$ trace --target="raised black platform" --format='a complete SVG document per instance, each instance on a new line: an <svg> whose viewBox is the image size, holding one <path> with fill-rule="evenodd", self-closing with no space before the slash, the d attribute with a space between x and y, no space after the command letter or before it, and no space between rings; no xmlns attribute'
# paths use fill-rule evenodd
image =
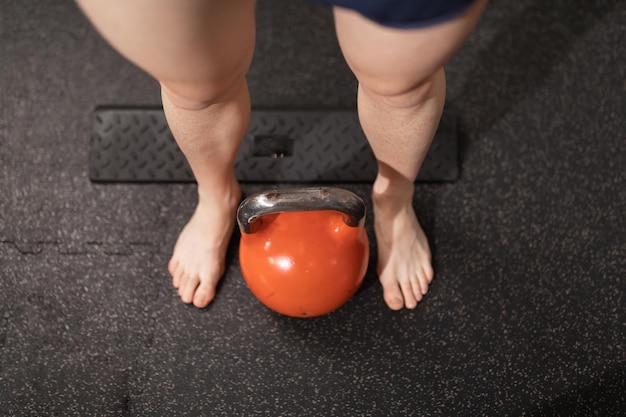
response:
<svg viewBox="0 0 626 417"><path fill-rule="evenodd" d="M375 158L361 129L356 112L350 111L257 111L252 112L251 121L235 165L236 177L243 182L368 182L374 180L377 169ZM91 181L116 182L194 182L193 174L170 132L162 108L98 108L94 113L89 164ZM451 111L445 110L438 131L418 177L418 181L455 181L459 175L455 116Z"/></svg>

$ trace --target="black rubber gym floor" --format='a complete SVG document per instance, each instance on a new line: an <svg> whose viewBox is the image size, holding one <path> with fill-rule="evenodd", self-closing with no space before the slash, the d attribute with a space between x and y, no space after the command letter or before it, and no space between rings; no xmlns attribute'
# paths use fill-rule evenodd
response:
<svg viewBox="0 0 626 417"><path fill-rule="evenodd" d="M102 184L89 181L88 159L93 110L99 106L158 106L158 84L116 54L95 32L71 1L0 1L0 416L409 416L558 416L624 415L626 400L625 276L626 272L626 157L624 152L626 3L617 0L493 1L475 32L448 66L448 104L458 116L461 169L457 182L416 184L415 206L433 247L436 279L424 301L413 311L391 312L384 305L372 258L363 288L340 311L315 319L290 319L267 310L248 291L241 276L237 254L238 235L233 237L226 275L213 304L203 311L181 303L165 270L176 236L194 209L194 184ZM302 110L353 110L356 84L339 53L328 8L298 0L262 0L258 6L258 44L249 80L254 108ZM368 199L369 185L350 182L345 187ZM246 194L267 188L266 184L243 184Z"/></svg>

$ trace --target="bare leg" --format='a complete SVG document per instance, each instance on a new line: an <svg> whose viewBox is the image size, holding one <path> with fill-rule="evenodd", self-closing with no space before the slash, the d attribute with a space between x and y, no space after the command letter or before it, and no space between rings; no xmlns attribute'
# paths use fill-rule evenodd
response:
<svg viewBox="0 0 626 417"><path fill-rule="evenodd" d="M354 11L338 8L334 12L338 38L347 61L359 81L358 106L360 121L379 163L379 172L372 191L378 252L378 271L386 302L391 309L414 308L426 293L434 275L431 263L431 254L427 239L418 221L412 205L415 180L438 125L445 99L445 78L443 66L460 45L473 28L486 4L486 0L479 0L464 13L454 20L439 25L421 29L405 30L391 29L375 24Z"/></svg>
<svg viewBox="0 0 626 417"><path fill-rule="evenodd" d="M255 39L254 0L213 1L207 0L136 0L132 2L121 0L78 0L79 5L104 37L123 55L156 78L161 84L164 110L170 127L182 151L186 155L198 183L198 207L177 241L169 267L173 282L184 302L204 307L214 298L216 286L224 271L224 257L233 228L236 210L240 197L240 190L234 175L234 161L250 117L250 101L245 76L251 62Z"/></svg>
<svg viewBox="0 0 626 417"><path fill-rule="evenodd" d="M176 105L163 88L163 104L167 119L172 131L188 160L198 183L198 204L192 217L181 233L175 246L168 268L173 278L173 283L185 303L192 303L198 307L204 307L213 299L216 287L224 271L224 259L233 228L236 210L242 196L233 171L236 154L250 117L250 102L246 83L242 80L232 88L231 96L225 97L225 101L197 110L190 110Z"/></svg>

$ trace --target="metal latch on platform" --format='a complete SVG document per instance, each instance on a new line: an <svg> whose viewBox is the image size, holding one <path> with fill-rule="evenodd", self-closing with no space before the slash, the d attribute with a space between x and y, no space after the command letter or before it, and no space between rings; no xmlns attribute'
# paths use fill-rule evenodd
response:
<svg viewBox="0 0 626 417"><path fill-rule="evenodd" d="M276 159L281 159L293 156L294 148L294 140L289 137L280 135L259 135L254 136L250 150L249 156L254 157L268 157Z"/></svg>

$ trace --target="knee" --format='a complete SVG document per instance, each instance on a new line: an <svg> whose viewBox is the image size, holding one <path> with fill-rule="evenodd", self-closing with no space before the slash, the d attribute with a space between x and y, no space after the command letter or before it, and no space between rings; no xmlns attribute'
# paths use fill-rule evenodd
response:
<svg viewBox="0 0 626 417"><path fill-rule="evenodd" d="M442 69L427 77L423 78L417 78L409 76L405 77L399 76L395 77L377 78L361 80L359 86L362 92L375 99L393 108L411 108L419 106L433 97L440 97L445 94L445 76Z"/></svg>
<svg viewBox="0 0 626 417"><path fill-rule="evenodd" d="M174 106L187 110L201 110L218 103L227 101L238 93L240 89L245 87L245 76L237 77L225 77L220 79L196 82L179 82L160 80L162 92Z"/></svg>

